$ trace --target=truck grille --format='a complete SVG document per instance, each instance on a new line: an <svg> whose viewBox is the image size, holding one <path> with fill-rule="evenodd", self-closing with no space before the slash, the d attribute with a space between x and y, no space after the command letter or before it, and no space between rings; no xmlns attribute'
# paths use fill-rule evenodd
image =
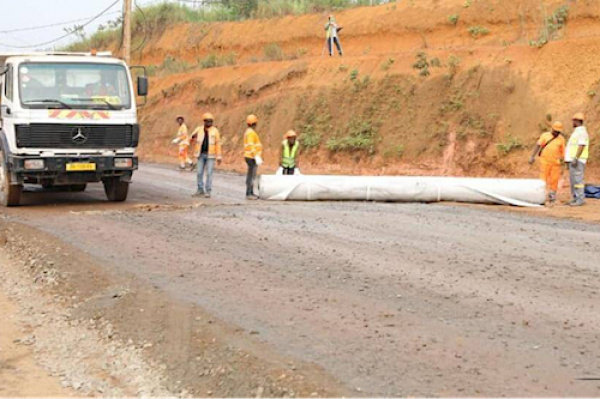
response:
<svg viewBox="0 0 600 399"><path fill-rule="evenodd" d="M32 124L30 125L16 125L16 131L17 147L22 148L26 147L33 148L87 149L91 148L116 149L130 147L136 147L138 143L139 133L139 125L71 125L49 124Z"/></svg>

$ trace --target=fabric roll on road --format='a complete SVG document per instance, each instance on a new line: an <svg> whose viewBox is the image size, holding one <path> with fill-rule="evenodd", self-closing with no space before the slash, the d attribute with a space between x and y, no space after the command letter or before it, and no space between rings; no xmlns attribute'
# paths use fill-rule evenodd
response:
<svg viewBox="0 0 600 399"><path fill-rule="evenodd" d="M536 207L545 204L546 184L542 180L532 179L463 178L457 177L372 176L336 176L302 175L296 176L262 175L259 182L260 198L264 200L293 201L317 201L322 200L345 201L415 202L427 203L444 201Z"/></svg>

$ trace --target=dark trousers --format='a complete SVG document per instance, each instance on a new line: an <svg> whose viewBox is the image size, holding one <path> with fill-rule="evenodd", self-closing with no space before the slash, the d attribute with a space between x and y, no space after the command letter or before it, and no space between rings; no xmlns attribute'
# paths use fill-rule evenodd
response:
<svg viewBox="0 0 600 399"><path fill-rule="evenodd" d="M253 195L254 191L254 182L256 178L258 166L255 159L249 158L245 158L246 163L248 167L246 181L246 195Z"/></svg>
<svg viewBox="0 0 600 399"><path fill-rule="evenodd" d="M341 45L338 37L333 37L335 38L331 38L327 39L328 47L330 56L334 55L333 54L332 42L335 43L335 44L340 55L341 57L342 53L343 55Z"/></svg>
<svg viewBox="0 0 600 399"><path fill-rule="evenodd" d="M289 168L283 167L283 175L294 175L295 168L293 167Z"/></svg>

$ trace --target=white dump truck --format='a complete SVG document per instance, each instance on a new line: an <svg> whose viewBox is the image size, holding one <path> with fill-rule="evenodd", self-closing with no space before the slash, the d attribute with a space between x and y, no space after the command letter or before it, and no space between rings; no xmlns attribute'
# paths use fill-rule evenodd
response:
<svg viewBox="0 0 600 399"><path fill-rule="evenodd" d="M88 183L102 182L109 201L125 201L133 173L139 167L136 152L141 131L137 119L137 98L148 94L148 82L144 72L137 77L135 93L130 68L122 61L107 54L59 53L33 53L29 54L0 54L0 107L0 206L19 206L24 184L35 184L43 187L76 191L84 191Z"/></svg>

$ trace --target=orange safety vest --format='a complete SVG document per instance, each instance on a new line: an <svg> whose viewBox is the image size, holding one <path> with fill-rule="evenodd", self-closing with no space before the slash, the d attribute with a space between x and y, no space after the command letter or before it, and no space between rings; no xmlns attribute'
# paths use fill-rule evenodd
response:
<svg viewBox="0 0 600 399"><path fill-rule="evenodd" d="M209 144L208 151L208 157L213 158L222 159L222 152L221 139L219 130L215 127L211 126L208 131ZM205 138L204 126L196 128L192 134L192 137L197 136L197 140L199 148L201 149Z"/></svg>

